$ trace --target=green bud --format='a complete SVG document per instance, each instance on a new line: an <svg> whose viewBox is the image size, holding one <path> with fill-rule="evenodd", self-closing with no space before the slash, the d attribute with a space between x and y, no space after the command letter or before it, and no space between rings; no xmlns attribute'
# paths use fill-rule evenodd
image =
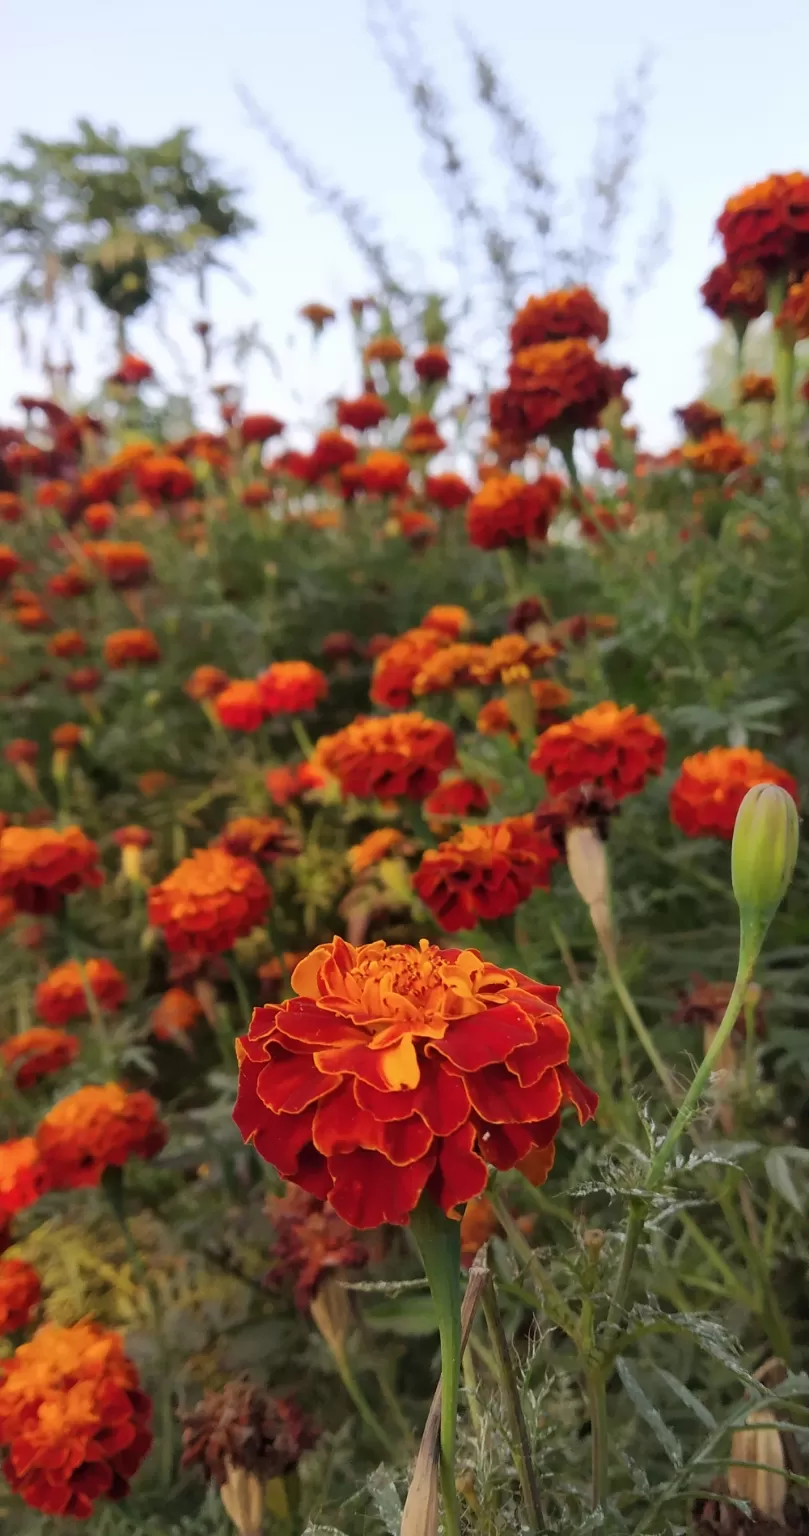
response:
<svg viewBox="0 0 809 1536"><path fill-rule="evenodd" d="M789 793L775 784L763 783L749 789L738 811L734 828L731 863L733 889L739 907L743 925L751 926L762 936L784 897L794 872L799 842L799 821L795 802Z"/></svg>

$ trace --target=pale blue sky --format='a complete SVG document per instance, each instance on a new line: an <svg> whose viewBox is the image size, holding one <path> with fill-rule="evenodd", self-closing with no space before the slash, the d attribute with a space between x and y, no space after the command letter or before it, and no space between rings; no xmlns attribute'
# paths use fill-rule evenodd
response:
<svg viewBox="0 0 809 1536"><path fill-rule="evenodd" d="M293 140L331 176L379 210L385 228L434 262L447 235L442 216L419 168L423 153L414 129L366 30L366 0L143 0L118 6L113 0L0 0L5 76L0 102L0 156L7 155L21 128L44 136L64 134L79 114L139 137L162 135L182 123L198 127L201 146L247 187L247 205L260 226L237 260L254 293L248 298L223 283L216 290L215 316L226 330L256 319L269 343L282 350L298 306L313 298L337 303L369 285L340 230L327 216L314 212L306 195L247 122L233 85L242 80ZM651 289L615 329L610 355L638 369L631 391L635 414L651 444L662 444L671 434L670 410L700 388L702 350L715 334L715 323L701 310L696 289L715 258L712 227L726 195L772 171L807 167L806 60L809 55L809 0L608 0L414 0L429 53L460 106L458 127L482 151L489 129L468 102L465 61L454 30L459 19L494 53L522 106L534 118L548 148L556 179L572 188L587 168L598 113L609 105L617 76L629 72L646 46L655 58L646 150L637 178L637 222L649 218L661 191L673 209L672 254ZM323 348L316 381L306 376L310 352L300 344L280 383L262 363L250 371L250 404L290 412L289 379L311 401L315 394L354 386L346 344L335 335ZM21 368L8 322L0 318L0 412L6 415L19 388L37 383L37 372ZM94 331L78 347L90 382L108 341ZM148 355L150 338L145 326L132 337ZM172 315L173 335L183 336L185 319Z"/></svg>

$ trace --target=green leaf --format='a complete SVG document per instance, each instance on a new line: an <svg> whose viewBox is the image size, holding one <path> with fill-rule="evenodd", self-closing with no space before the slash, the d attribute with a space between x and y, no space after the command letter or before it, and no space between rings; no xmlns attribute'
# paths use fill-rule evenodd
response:
<svg viewBox="0 0 809 1536"><path fill-rule="evenodd" d="M787 1159L781 1149L773 1148L767 1154L765 1161L765 1168L772 1187L799 1215L804 1213L804 1202L794 1183Z"/></svg>
<svg viewBox="0 0 809 1536"><path fill-rule="evenodd" d="M712 1430L716 1428L716 1419L706 1405L701 1402L679 1378L665 1368L655 1364L653 1368L660 1377L685 1406L689 1408L694 1414L708 1429Z"/></svg>
<svg viewBox="0 0 809 1536"><path fill-rule="evenodd" d="M683 1457L681 1448L678 1441L646 1394L628 1362L624 1357L617 1357L616 1367L622 1383L633 1405L655 1435L674 1466L678 1469L682 1466Z"/></svg>
<svg viewBox="0 0 809 1536"><path fill-rule="evenodd" d="M434 1302L430 1293L388 1298L363 1307L363 1319L369 1328L376 1332L388 1332L403 1337L426 1337L438 1331L439 1324Z"/></svg>

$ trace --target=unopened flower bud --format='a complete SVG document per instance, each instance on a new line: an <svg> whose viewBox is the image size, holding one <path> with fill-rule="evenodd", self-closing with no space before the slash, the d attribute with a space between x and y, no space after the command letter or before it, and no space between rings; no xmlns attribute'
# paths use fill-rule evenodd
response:
<svg viewBox="0 0 809 1536"><path fill-rule="evenodd" d="M749 788L737 814L733 835L731 864L733 889L744 924L752 925L761 935L769 924L783 898L790 883L796 862L799 837L799 821L795 801L787 791L775 784L765 783Z"/></svg>

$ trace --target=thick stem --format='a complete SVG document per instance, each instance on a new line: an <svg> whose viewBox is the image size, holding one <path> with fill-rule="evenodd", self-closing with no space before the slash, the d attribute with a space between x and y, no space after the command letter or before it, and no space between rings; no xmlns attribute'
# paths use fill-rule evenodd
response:
<svg viewBox="0 0 809 1536"><path fill-rule="evenodd" d="M512 1448L530 1525L534 1532L543 1531L544 1524L531 1453L531 1447L510 1352L491 1275L483 1293L482 1302L487 1325L497 1361L498 1375L512 1439Z"/></svg>
<svg viewBox="0 0 809 1536"><path fill-rule="evenodd" d="M411 1216L411 1229L419 1250L438 1316L442 1371L442 1387L440 1441L440 1467L446 1536L460 1536L461 1524L455 1477L457 1415L460 1377L461 1341L460 1223L452 1221L425 1195Z"/></svg>
<svg viewBox="0 0 809 1536"><path fill-rule="evenodd" d="M604 1508L607 1499L609 1470L606 1389L604 1374L600 1369L590 1368L586 1377L591 1419L592 1473L592 1486L591 1499L593 1511Z"/></svg>

